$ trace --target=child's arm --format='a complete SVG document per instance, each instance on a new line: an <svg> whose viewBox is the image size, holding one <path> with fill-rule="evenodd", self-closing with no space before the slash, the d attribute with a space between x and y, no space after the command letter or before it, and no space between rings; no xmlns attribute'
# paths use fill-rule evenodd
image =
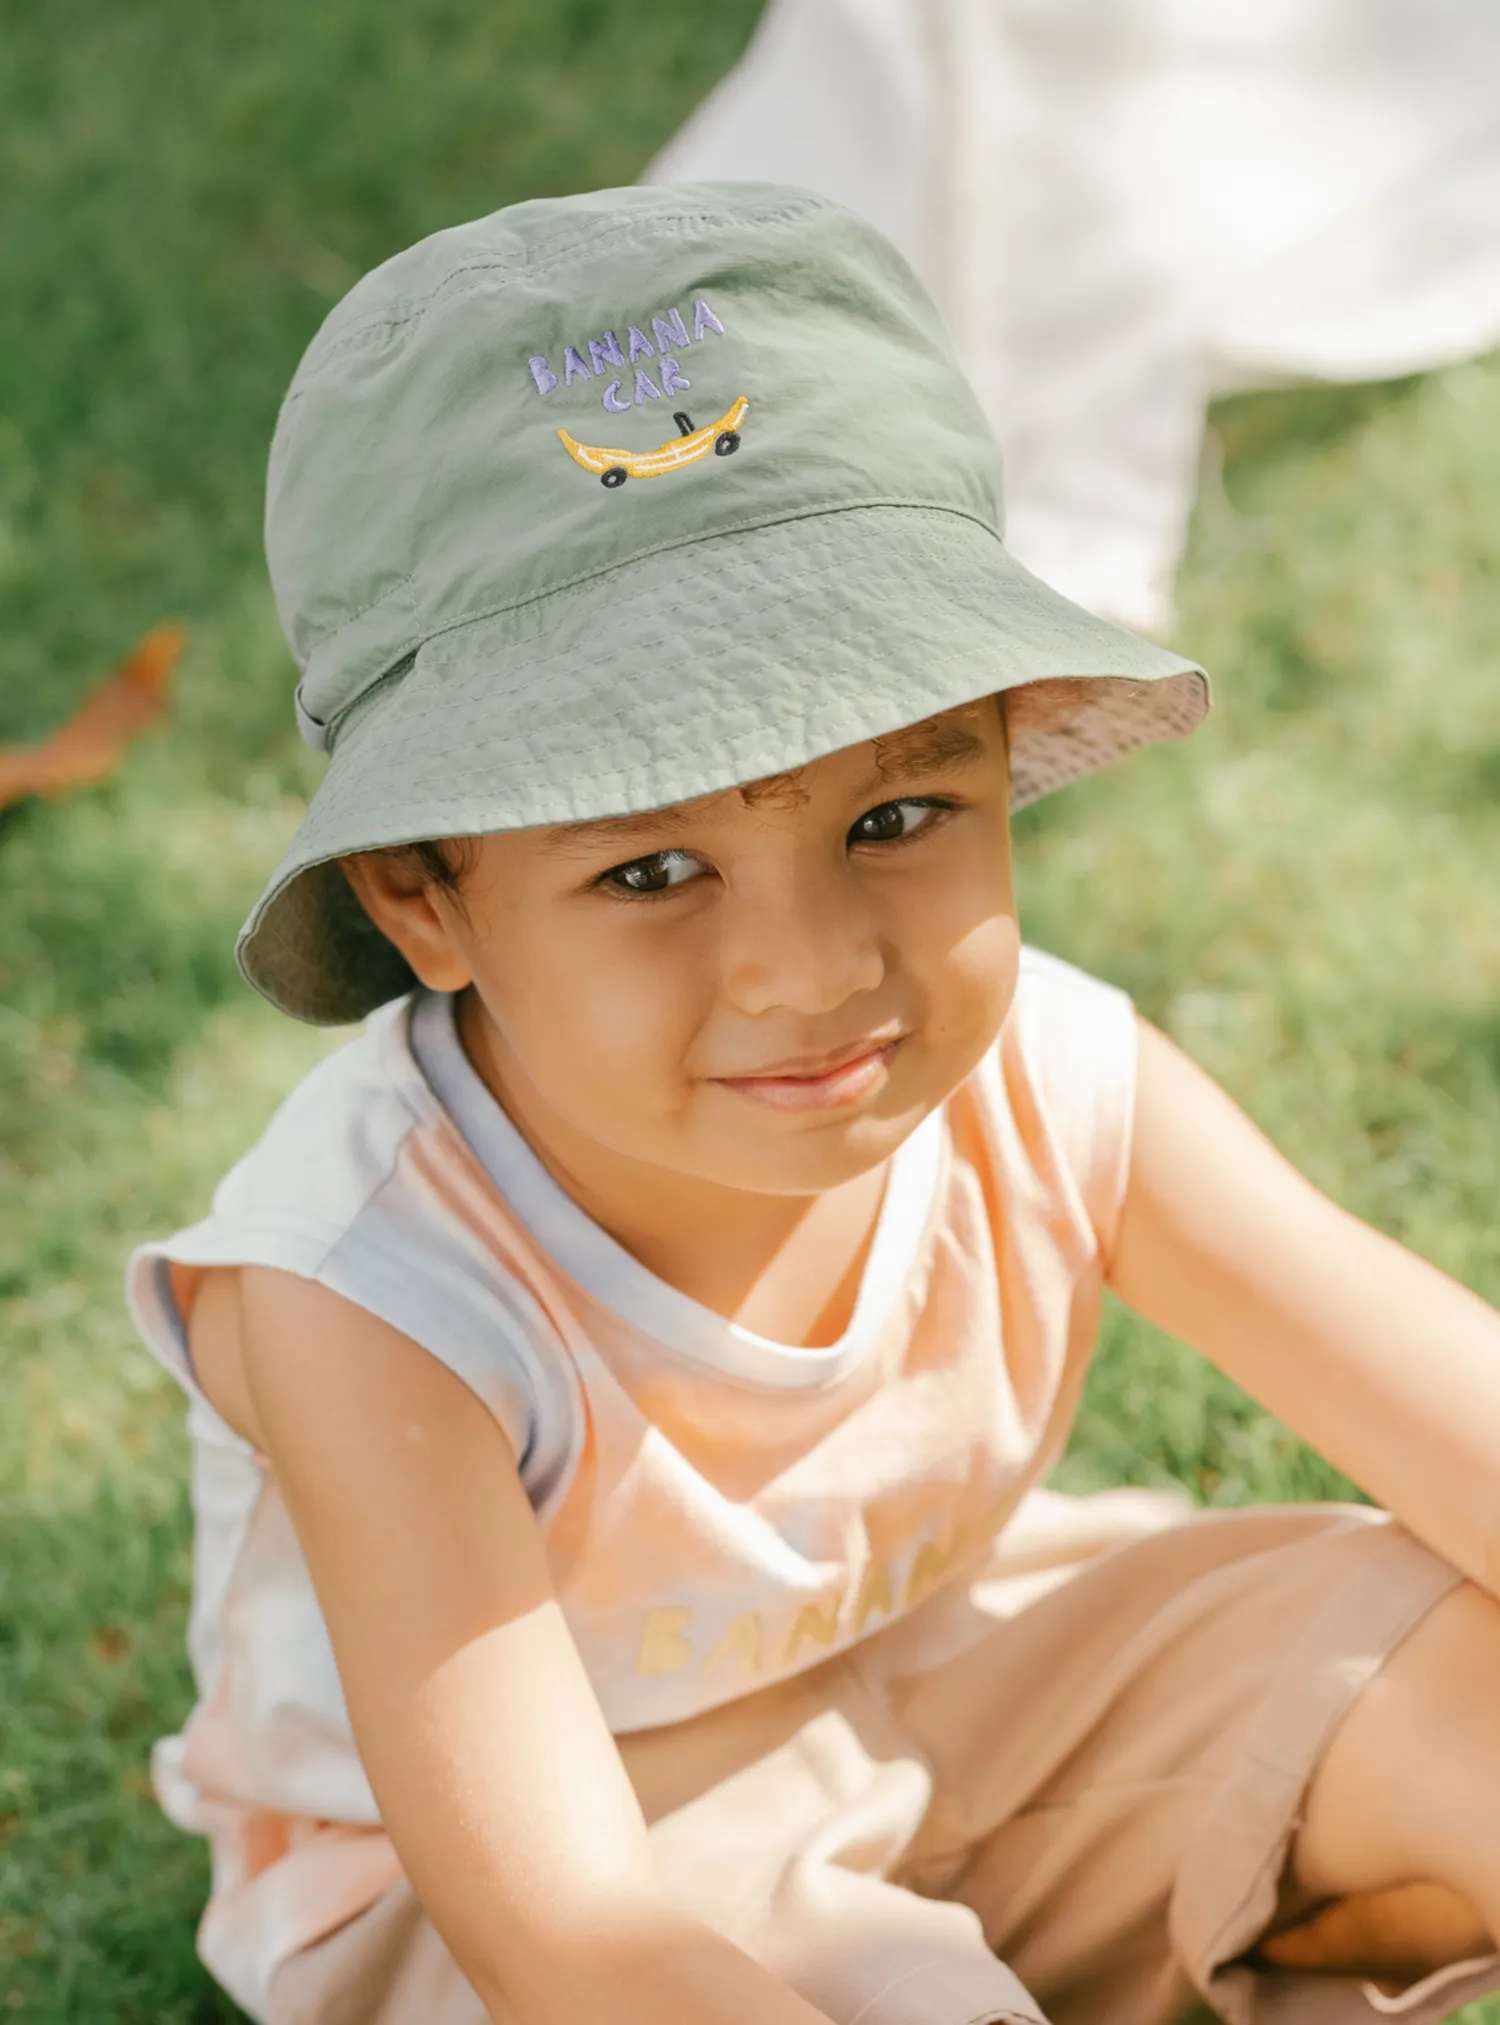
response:
<svg viewBox="0 0 1500 2025"><path fill-rule="evenodd" d="M510 2025L661 2025L827 2025L827 2020L729 1943L668 1906L655 1881L642 1815L549 1584L540 1535L503 1433L460 1381L401 1334L323 1288L277 1271L248 1268L211 1276L198 1295L190 1330L196 1368L211 1399L268 1458L297 1530L331 1634L357 1743L389 1833L416 1892L493 2017Z"/></svg>
<svg viewBox="0 0 1500 2025"><path fill-rule="evenodd" d="M1201 1351L1463 1573L1500 1595L1500 1314L1433 1267L1339 1209L1293 1169L1216 1085L1158 1032L1142 1022L1136 1118L1128 1192L1109 1282L1128 1304Z"/></svg>

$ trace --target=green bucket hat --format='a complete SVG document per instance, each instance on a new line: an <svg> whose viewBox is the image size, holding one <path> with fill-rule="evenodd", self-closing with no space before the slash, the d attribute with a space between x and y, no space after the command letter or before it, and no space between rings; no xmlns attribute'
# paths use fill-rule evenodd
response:
<svg viewBox="0 0 1500 2025"><path fill-rule="evenodd" d="M295 839L240 936L238 958L249 982L288 1013L319 1024L356 1019L413 984L405 962L364 916L334 861L344 854L399 843L644 812L779 772L989 693L1061 680L1064 709L1009 708L1016 806L1145 743L1187 734L1208 708L1202 670L1084 612L1034 579L1003 548L1001 457L933 304L895 249L857 216L810 193L769 185L727 184L620 190L524 204L426 239L365 277L325 321L290 386L271 447L265 537L280 618L298 664L297 721L330 763Z"/></svg>

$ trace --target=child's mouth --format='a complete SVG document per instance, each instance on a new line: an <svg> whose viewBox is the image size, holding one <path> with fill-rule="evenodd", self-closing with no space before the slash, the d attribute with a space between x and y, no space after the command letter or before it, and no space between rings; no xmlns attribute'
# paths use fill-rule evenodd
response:
<svg viewBox="0 0 1500 2025"><path fill-rule="evenodd" d="M771 1069L743 1076L714 1078L723 1087L762 1105L789 1110L833 1109L857 1104L882 1086L887 1077L890 1063L906 1035L899 1035L880 1041L869 1039L824 1057L776 1064Z"/></svg>

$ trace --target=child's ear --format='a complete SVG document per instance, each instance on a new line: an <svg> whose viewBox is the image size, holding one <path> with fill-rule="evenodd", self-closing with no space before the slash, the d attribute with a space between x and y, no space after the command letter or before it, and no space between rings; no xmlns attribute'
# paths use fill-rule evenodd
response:
<svg viewBox="0 0 1500 2025"><path fill-rule="evenodd" d="M440 892L416 860L398 852L363 852L339 859L340 869L367 915L402 954L421 983L432 990L449 992L464 989L472 980L472 973L452 931L451 908L443 907Z"/></svg>

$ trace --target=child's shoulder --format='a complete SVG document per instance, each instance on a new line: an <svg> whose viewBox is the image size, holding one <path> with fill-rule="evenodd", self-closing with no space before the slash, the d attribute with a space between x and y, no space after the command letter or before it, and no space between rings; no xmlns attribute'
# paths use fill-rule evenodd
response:
<svg viewBox="0 0 1500 2025"><path fill-rule="evenodd" d="M1022 948L1016 992L1001 1035L1001 1049L1021 1056L1043 1081L1061 1076L1069 1087L1089 1086L1099 1079L1134 1074L1134 1008L1127 993L1055 956L1029 945Z"/></svg>
<svg viewBox="0 0 1500 2025"><path fill-rule="evenodd" d="M1126 992L1029 945L1023 950L1015 995L997 1045L972 1080L972 1091L1006 1170L1025 1172L1045 1195L1063 1193L1077 1204L1107 1251L1118 1221L1128 1174L1137 1066L1137 1033L1134 1007Z"/></svg>
<svg viewBox="0 0 1500 2025"><path fill-rule="evenodd" d="M1130 1002L1122 990L1067 961L1032 944L1024 944L1021 949L1016 1004L1048 1001L1058 1004L1070 1004L1083 1013L1091 1009L1103 1016L1107 1007L1116 1010Z"/></svg>
<svg viewBox="0 0 1500 2025"><path fill-rule="evenodd" d="M211 1267L265 1266L321 1285L398 1330L451 1369L496 1413L518 1453L540 1468L552 1460L533 1456L537 1401L558 1389L538 1351L548 1333L536 1302L468 1212L472 1169L445 1106L424 1072L415 1026L452 1019L447 1000L419 993L372 1014L363 1031L320 1063L286 1098L258 1140L218 1184L208 1216L181 1231L137 1248L129 1265L126 1290L144 1340L191 1392L196 1388L177 1289Z"/></svg>

